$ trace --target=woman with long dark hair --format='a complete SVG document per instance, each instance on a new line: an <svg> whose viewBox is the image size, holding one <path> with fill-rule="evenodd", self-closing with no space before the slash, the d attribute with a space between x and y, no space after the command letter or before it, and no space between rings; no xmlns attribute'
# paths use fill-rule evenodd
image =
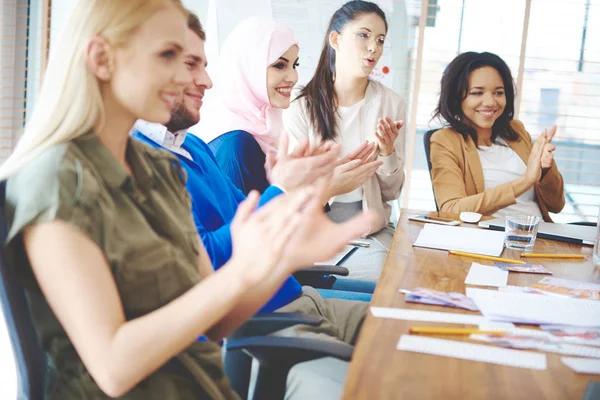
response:
<svg viewBox="0 0 600 400"><path fill-rule="evenodd" d="M543 217L545 221L551 221L549 212L561 212L565 202L563 180L553 159L553 152L557 146L551 143L557 127L542 131L535 144L522 123L513 119L515 91L510 69L500 57L491 53L466 52L458 56L448 65L442 77L439 103L433 117L443 119L447 126L433 134L431 140L432 182L437 203L440 211L453 212L473 211L488 215L502 216L515 213Z"/></svg>
<svg viewBox="0 0 600 400"><path fill-rule="evenodd" d="M335 221L343 221L364 209L373 210L379 218L372 224L368 240L372 243L369 249L361 249L345 264L351 271L351 277L367 279L377 279L386 257L393 234L393 227L389 227L391 211L388 201L397 200L404 180L404 123L406 108L404 100L390 89L368 78L383 53L388 27L384 12L374 3L366 1L350 1L335 12L330 21L319 62L313 77L284 113L284 125L293 143L308 137L311 143L334 141L342 144L343 164L337 168L329 191L331 211L327 214ZM366 141L373 142L373 154L356 155L361 152L355 150ZM381 163L369 173L361 173L361 164L375 159Z"/></svg>

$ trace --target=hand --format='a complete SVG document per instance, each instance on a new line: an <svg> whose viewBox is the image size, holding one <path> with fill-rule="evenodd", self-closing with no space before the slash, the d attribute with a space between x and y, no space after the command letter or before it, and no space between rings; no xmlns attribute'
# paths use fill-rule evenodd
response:
<svg viewBox="0 0 600 400"><path fill-rule="evenodd" d="M283 266L288 269L290 274L301 268L330 258L341 251L351 241L369 233L370 228L377 215L371 212L361 213L344 223L338 224L333 222L326 216L320 203L314 197L308 204L302 213L302 221L288 242L282 262ZM317 197L321 197L326 188L326 182L322 181L317 184Z"/></svg>
<svg viewBox="0 0 600 400"><path fill-rule="evenodd" d="M377 148L377 144L373 142L365 141L358 146L351 152L339 160L339 165L345 164L353 160L360 160L364 163L371 157Z"/></svg>
<svg viewBox="0 0 600 400"><path fill-rule="evenodd" d="M395 150L394 142L398 136L400 128L404 125L404 121L398 121L394 122L390 117L387 117L383 119L378 119L377 129L375 133L379 150L379 154L382 156L387 156L393 153Z"/></svg>
<svg viewBox="0 0 600 400"><path fill-rule="evenodd" d="M325 194L326 198L322 198L324 204L332 197L350 192L363 185L366 180L373 176L377 170L384 162L375 160L377 153L373 152L366 160L356 159L345 163L335 168L329 187Z"/></svg>
<svg viewBox="0 0 600 400"><path fill-rule="evenodd" d="M556 126L554 126L548 131L544 130L542 134L545 134L547 138L547 142L543 148L541 158L541 169L547 169L551 167L554 159L553 152L556 148L555 144L550 144L556 132Z"/></svg>
<svg viewBox="0 0 600 400"><path fill-rule="evenodd" d="M531 187L540 180L542 173L542 157L544 150L548 144L548 139L547 132L545 131L540 134L533 146L527 162L527 167L524 176L526 183Z"/></svg>
<svg viewBox="0 0 600 400"><path fill-rule="evenodd" d="M288 138L285 133L280 139L278 151L276 155L270 152L266 156L265 168L269 182L275 185L281 186L285 191L293 191L301 187L312 184L318 179L325 176L330 176L337 164L337 160L339 156L340 146L330 142L324 143L314 146L309 145L308 141L304 140L289 154L287 153L288 145Z"/></svg>
<svg viewBox="0 0 600 400"><path fill-rule="evenodd" d="M255 211L260 196L256 191L252 191L245 201L241 203L231 224L232 247L231 267L240 269L237 273L245 280L249 288L261 282L279 264L291 237L298 229L302 220L302 212L310 198L314 198L314 189L310 188L279 196Z"/></svg>

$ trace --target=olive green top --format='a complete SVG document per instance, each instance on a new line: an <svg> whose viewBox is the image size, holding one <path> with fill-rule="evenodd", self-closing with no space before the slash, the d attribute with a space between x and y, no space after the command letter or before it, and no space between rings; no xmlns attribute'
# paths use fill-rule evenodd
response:
<svg viewBox="0 0 600 400"><path fill-rule="evenodd" d="M49 399L89 399L106 398L87 371L69 339L40 291L23 248L22 233L25 227L48 221L62 220L79 230L103 251L117 286L127 320L144 315L165 305L191 288L201 280L198 265L199 243L190 208L190 199L184 185L185 175L176 158L167 152L130 139L125 157L133 173L131 177L91 132L78 139L52 147L25 166L7 182L6 214L9 227L6 254L10 266L17 269L20 281L25 288L32 313L33 322L48 360L46 394ZM224 373L220 347L213 342L198 341L136 386L123 399L237 399Z"/></svg>

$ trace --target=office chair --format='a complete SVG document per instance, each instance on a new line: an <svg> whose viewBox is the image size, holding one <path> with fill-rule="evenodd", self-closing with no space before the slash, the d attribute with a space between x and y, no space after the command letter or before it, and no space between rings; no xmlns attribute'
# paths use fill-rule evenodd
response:
<svg viewBox="0 0 600 400"><path fill-rule="evenodd" d="M434 133L440 129L441 128L435 128L437 129L433 129L426 132L423 137L425 154L428 167L429 175L430 173L430 178L432 178L431 174L432 166L430 156L431 138ZM432 185L432 189L434 196L434 200L436 207L436 211L439 212L439 208L435 196L435 192L433 188L433 183Z"/></svg>
<svg viewBox="0 0 600 400"><path fill-rule="evenodd" d="M44 398L44 388L46 365L46 356L39 345L38 338L33 326L28 305L25 297L25 293L18 281L14 270L7 265L4 253L4 245L7 238L8 230L5 217L5 201L6 181L1 181L0 186L0 235L2 243L2 249L0 253L0 300L14 355L17 372L17 399L37 400Z"/></svg>
<svg viewBox="0 0 600 400"><path fill-rule="evenodd" d="M266 336L271 333L299 324L317 326L322 323L322 317L310 315L291 313L264 313L256 316L251 319L227 340L225 348L225 371L234 389L242 399L249 399L250 373L253 358L258 361L259 367L253 393L251 398L258 400L269 399L280 400L285 397L288 373L293 366L299 363L325 357L333 357L346 361L350 361L354 347L339 341L290 337Z"/></svg>
<svg viewBox="0 0 600 400"><path fill-rule="evenodd" d="M40 400L44 398L46 364L46 356L40 347L32 321L24 290L17 278L15 272L6 262L4 251L4 243L7 239L8 229L5 217L5 199L6 181L1 181L0 186L0 236L3 244L0 255L0 300L15 359L17 374L17 400ZM352 351L352 346L336 343L321 343L322 341L291 338L263 337L246 337L242 340L230 343L231 351L227 354L226 372L233 377L232 382L244 382L245 376L242 363L236 367L236 360L243 355L250 359L243 351L247 350L263 360L259 371L260 385L255 393L262 393L258 398L268 398L271 388L276 386L275 381L285 391L287 373L292 366L299 362L325 356L335 356L349 358ZM299 323L313 325L319 325L322 321L321 317L287 313L268 313L255 316L239 331L241 335L266 335ZM300 275L310 276L314 274L333 273L347 276L348 270L342 267L328 266L320 266L299 271ZM273 374L270 369L275 366L277 374ZM285 362L278 361L283 355Z"/></svg>

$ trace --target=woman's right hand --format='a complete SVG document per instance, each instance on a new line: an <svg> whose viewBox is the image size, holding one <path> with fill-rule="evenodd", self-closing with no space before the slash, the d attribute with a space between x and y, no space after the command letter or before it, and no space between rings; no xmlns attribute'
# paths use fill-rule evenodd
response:
<svg viewBox="0 0 600 400"><path fill-rule="evenodd" d="M231 225L231 231L233 246L230 266L239 269L237 276L243 277L249 287L256 285L266 278L282 259L285 248L290 238L299 227L303 210L310 199L315 195L314 188L310 187L277 197L257 210L256 209L259 199L259 194L253 190L249 195L239 206Z"/></svg>
<svg viewBox="0 0 600 400"><path fill-rule="evenodd" d="M335 196L351 192L361 186L372 176L383 163L380 161L376 160L377 154L377 147L372 143L366 143L360 145L357 149L350 154L342 158L339 165L334 169L332 180L326 193L327 198L322 200L326 201Z"/></svg>

